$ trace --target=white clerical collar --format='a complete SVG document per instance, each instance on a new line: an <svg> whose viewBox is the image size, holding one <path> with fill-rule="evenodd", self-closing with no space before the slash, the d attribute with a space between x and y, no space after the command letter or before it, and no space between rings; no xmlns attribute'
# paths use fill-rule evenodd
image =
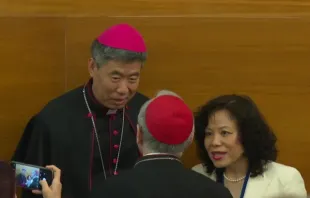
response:
<svg viewBox="0 0 310 198"><path fill-rule="evenodd" d="M111 115L116 114L117 110L118 109L113 110L115 109L109 109L106 114L107 115Z"/></svg>
<svg viewBox="0 0 310 198"><path fill-rule="evenodd" d="M171 155L173 154L165 153L149 153L144 155L145 156L158 155Z"/></svg>

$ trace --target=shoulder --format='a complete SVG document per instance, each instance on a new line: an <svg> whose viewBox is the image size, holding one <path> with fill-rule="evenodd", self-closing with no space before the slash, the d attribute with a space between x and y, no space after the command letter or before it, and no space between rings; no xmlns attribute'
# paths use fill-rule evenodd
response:
<svg viewBox="0 0 310 198"><path fill-rule="evenodd" d="M200 173L204 173L205 171L204 172L204 167L202 163L200 164L198 164L192 167L191 169L196 172Z"/></svg>
<svg viewBox="0 0 310 198"><path fill-rule="evenodd" d="M76 104L83 100L82 87L78 87L78 88L73 89L49 101L42 109L39 114L39 115L44 117L45 116L58 115L56 116L62 115L65 113L69 113L72 111L65 111L71 108L77 109L77 105Z"/></svg>
<svg viewBox="0 0 310 198"><path fill-rule="evenodd" d="M82 90L82 88L80 87L69 91L51 100L37 113L28 121L28 128L32 126L41 127L46 127L51 125L51 126L64 120L71 117L70 115L74 114L80 110L81 106L82 105L78 105L83 101Z"/></svg>
<svg viewBox="0 0 310 198"><path fill-rule="evenodd" d="M202 164L198 164L194 166L190 169L193 169L191 170L201 174L202 175L203 175L213 180L216 180L216 178L214 174L210 174L210 175L206 173L205 166L201 163Z"/></svg>
<svg viewBox="0 0 310 198"><path fill-rule="evenodd" d="M302 178L302 177L299 171L295 168L291 166L290 166L275 162L271 162L267 165L266 174L273 174L280 178L281 179L285 180L285 179L289 180L293 177L291 176L298 177Z"/></svg>
<svg viewBox="0 0 310 198"><path fill-rule="evenodd" d="M267 165L267 168L264 174L268 176L272 177L278 181L283 187L285 192L295 194L306 195L305 183L301 174L297 169L291 166L290 166L275 162L272 162Z"/></svg>

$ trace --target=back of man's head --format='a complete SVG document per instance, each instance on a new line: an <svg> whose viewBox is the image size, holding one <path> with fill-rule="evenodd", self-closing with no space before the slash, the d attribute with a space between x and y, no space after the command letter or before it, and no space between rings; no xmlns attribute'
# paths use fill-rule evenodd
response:
<svg viewBox="0 0 310 198"><path fill-rule="evenodd" d="M194 132L194 120L192 111L176 93L164 90L158 93L155 97L144 104L141 108L138 117L138 126L140 139L137 140L139 146L143 153L143 154L154 153L165 153L179 155L192 143Z"/></svg>

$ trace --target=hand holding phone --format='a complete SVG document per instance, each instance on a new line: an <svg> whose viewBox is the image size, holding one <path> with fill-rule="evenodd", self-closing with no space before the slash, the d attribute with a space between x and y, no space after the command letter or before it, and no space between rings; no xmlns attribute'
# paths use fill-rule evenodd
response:
<svg viewBox="0 0 310 198"><path fill-rule="evenodd" d="M12 167L15 172L16 186L21 187L25 189L36 190L40 190L42 189L40 183L41 180L45 180L49 186L50 185L52 184L53 176L53 171L47 168L23 163L14 161L12 161L11 164Z"/></svg>
<svg viewBox="0 0 310 198"><path fill-rule="evenodd" d="M61 170L59 169L55 166L51 165L46 167L54 172L54 177L51 185L50 187L46 181L47 180L41 180L40 183L42 187L42 191L38 190L33 190L32 192L35 194L43 194L43 197L46 198L61 198L61 195L62 185L60 181L61 174Z"/></svg>

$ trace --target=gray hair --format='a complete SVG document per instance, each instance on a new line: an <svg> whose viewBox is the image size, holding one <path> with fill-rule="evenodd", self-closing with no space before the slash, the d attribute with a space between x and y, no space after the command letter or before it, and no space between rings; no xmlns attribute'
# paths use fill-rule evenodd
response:
<svg viewBox="0 0 310 198"><path fill-rule="evenodd" d="M181 99L182 99L180 96L173 92L166 90L161 90L163 91L159 91L155 97L155 98L149 100L142 106L138 115L138 124L140 127L141 131L143 134L143 140L144 148L149 152L167 153L172 154L178 154L184 152L185 150L192 142L193 137L194 133L194 126L191 134L188 139L184 142L180 144L174 145L168 145L160 142L155 139L150 133L146 125L145 118L146 110L149 104L157 97L164 95L176 96L177 97Z"/></svg>
<svg viewBox="0 0 310 198"><path fill-rule="evenodd" d="M94 40L91 46L91 53L92 57L95 61L97 64L98 68L102 67L105 64L112 60L126 63L130 63L138 61L142 63L142 65L143 65L147 58L147 53L145 52L134 52L126 50L118 49L102 45L102 44L97 41L99 40Z"/></svg>

